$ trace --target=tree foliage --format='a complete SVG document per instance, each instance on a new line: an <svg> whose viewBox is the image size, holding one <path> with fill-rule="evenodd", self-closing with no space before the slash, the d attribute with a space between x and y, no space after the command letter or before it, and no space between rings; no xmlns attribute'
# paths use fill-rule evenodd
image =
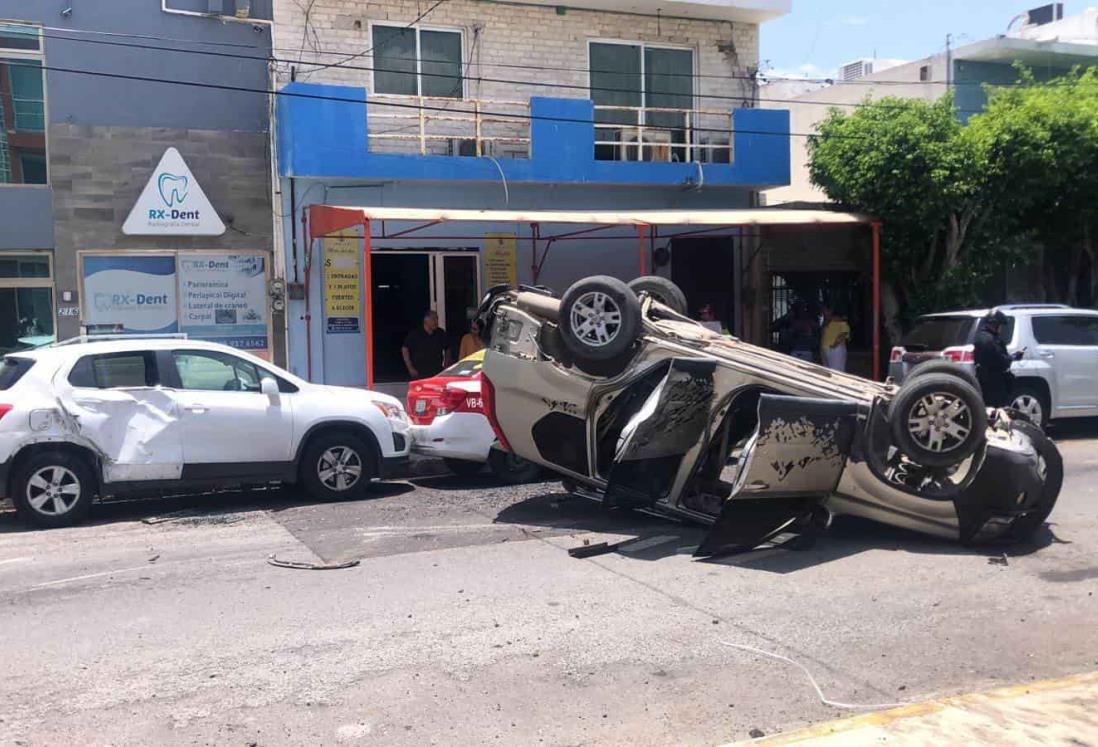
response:
<svg viewBox="0 0 1098 747"><path fill-rule="evenodd" d="M831 111L808 143L811 179L834 201L877 217L883 224L883 269L894 331L896 316L980 303L987 279L1005 266L1019 261L1046 268L1046 299L1077 302L1098 299L1098 261L1094 258L1098 236L1098 72L1091 68L1040 85L1023 69L1018 85L989 89L989 107L966 124L959 123L950 94L936 101L889 98L867 101L853 112Z"/></svg>

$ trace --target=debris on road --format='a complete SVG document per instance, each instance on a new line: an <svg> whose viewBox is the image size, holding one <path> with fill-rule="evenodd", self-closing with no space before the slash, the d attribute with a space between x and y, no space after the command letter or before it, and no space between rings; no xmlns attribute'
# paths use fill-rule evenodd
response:
<svg viewBox="0 0 1098 747"><path fill-rule="evenodd" d="M148 558L148 562L150 563L154 563L155 562L160 558L160 554L155 554Z"/></svg>
<svg viewBox="0 0 1098 747"><path fill-rule="evenodd" d="M221 525L234 524L245 520L244 514L238 513L218 513L197 509L185 509L182 510L142 519L142 523L149 525L156 525L171 522L185 523L198 525L205 524L217 524Z"/></svg>
<svg viewBox="0 0 1098 747"><path fill-rule="evenodd" d="M340 570L346 568L353 568L359 564L362 560L347 560L343 562L308 562L301 560L282 560L272 555L268 555L267 560L268 564L280 568L292 568L298 570Z"/></svg>
<svg viewBox="0 0 1098 747"><path fill-rule="evenodd" d="M1009 564L1007 556L1006 557L1005 553L1000 556L994 556L987 559L988 564L993 565L1008 566Z"/></svg>

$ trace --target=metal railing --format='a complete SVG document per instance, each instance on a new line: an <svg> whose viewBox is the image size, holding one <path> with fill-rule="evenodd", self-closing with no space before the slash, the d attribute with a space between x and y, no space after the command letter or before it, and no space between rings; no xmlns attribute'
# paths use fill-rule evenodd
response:
<svg viewBox="0 0 1098 747"><path fill-rule="evenodd" d="M368 120L370 151L377 152L430 155L513 157L529 158L530 142L529 102L465 99L418 96L370 96Z"/></svg>
<svg viewBox="0 0 1098 747"><path fill-rule="evenodd" d="M733 162L733 116L731 110L724 110L595 105L596 126L594 146L596 159L604 160L725 163Z"/></svg>

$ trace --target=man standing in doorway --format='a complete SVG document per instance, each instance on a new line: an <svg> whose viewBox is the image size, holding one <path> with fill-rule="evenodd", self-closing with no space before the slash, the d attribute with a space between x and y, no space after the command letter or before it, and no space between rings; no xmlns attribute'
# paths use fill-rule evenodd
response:
<svg viewBox="0 0 1098 747"><path fill-rule="evenodd" d="M408 372L412 379L430 378L436 375L450 363L450 354L449 345L445 331L439 325L437 312L429 309L424 314L421 326L408 333L402 347L402 356Z"/></svg>

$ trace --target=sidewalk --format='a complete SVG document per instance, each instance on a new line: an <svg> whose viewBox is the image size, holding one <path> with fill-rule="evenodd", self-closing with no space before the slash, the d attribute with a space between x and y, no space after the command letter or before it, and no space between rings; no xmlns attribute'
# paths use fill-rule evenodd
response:
<svg viewBox="0 0 1098 747"><path fill-rule="evenodd" d="M824 747L876 745L1079 745L1098 744L1098 676L1097 672L930 701L905 707L818 724L795 732L739 743L772 747L780 745L810 745Z"/></svg>

